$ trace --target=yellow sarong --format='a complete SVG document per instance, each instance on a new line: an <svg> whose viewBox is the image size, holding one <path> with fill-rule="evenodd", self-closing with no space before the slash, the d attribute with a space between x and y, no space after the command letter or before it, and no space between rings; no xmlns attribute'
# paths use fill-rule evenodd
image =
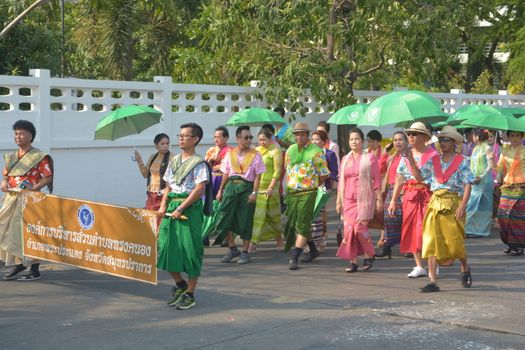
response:
<svg viewBox="0 0 525 350"><path fill-rule="evenodd" d="M422 258L427 258L435 256L438 262L442 262L454 259L461 259L466 257L466 253L464 243L465 232L464 227L464 222L456 219L455 214L461 199L457 193L450 192L444 189L441 189L434 192L432 196L426 213L423 222Z"/></svg>

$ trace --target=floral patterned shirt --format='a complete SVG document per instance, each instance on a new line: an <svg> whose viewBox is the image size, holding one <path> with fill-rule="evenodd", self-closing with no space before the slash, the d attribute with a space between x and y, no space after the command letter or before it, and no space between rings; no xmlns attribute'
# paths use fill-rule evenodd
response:
<svg viewBox="0 0 525 350"><path fill-rule="evenodd" d="M430 184L430 190L435 191L441 189L445 189L451 192L459 193L460 197L463 193L465 184L474 182L475 178L471 170L470 169L468 160L465 157L458 168L444 184L439 183L436 178L435 175L432 159L429 160L421 167L420 171L425 183ZM439 156L443 174L452 162L452 158L448 163L443 162L442 156Z"/></svg>
<svg viewBox="0 0 525 350"><path fill-rule="evenodd" d="M399 163L397 170L397 174L400 174L404 176L405 181L410 180L414 180L415 178L407 165L408 161L405 157L402 157ZM413 154L416 164L421 167L423 164L422 163L423 159L423 155L419 156ZM434 155L438 154L437 151L429 147L428 147L425 153L430 153L429 160Z"/></svg>
<svg viewBox="0 0 525 350"><path fill-rule="evenodd" d="M326 176L330 174L324 152L321 152L310 160L306 162L293 165L291 165L288 153L286 153L285 162L286 169L287 191L290 192L294 192L312 190L316 189L319 185L319 177Z"/></svg>
<svg viewBox="0 0 525 350"><path fill-rule="evenodd" d="M15 188L19 186L25 180L29 181L31 185L35 185L41 180L46 177L52 176L52 173L48 157L45 157L36 165L24 176L7 176L8 172L7 167L4 167L3 176L8 177L8 186L11 188Z"/></svg>

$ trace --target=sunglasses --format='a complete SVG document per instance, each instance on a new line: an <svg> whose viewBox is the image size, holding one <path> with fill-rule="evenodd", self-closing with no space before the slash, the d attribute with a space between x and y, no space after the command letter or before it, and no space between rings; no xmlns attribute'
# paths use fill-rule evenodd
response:
<svg viewBox="0 0 525 350"><path fill-rule="evenodd" d="M412 132L407 132L406 135L409 136L415 136L420 135L420 133Z"/></svg>
<svg viewBox="0 0 525 350"><path fill-rule="evenodd" d="M254 137L251 135L250 136L240 137L238 138L245 140L253 140Z"/></svg>
<svg viewBox="0 0 525 350"><path fill-rule="evenodd" d="M454 141L450 138L445 137L441 137L437 140L441 143L442 142L451 142Z"/></svg>

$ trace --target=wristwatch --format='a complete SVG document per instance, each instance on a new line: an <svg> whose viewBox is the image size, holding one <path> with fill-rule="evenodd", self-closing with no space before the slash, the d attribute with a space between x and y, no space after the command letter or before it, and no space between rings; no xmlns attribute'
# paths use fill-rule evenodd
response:
<svg viewBox="0 0 525 350"><path fill-rule="evenodd" d="M256 195L258 193L256 192L252 192L251 195Z"/></svg>

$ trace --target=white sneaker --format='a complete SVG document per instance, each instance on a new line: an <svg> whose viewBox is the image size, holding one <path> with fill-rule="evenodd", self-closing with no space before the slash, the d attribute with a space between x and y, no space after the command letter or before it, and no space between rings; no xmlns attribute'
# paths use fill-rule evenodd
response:
<svg viewBox="0 0 525 350"><path fill-rule="evenodd" d="M423 268L417 266L413 268L413 270L406 276L409 278L416 278L420 277L425 276L427 275L427 271Z"/></svg>

